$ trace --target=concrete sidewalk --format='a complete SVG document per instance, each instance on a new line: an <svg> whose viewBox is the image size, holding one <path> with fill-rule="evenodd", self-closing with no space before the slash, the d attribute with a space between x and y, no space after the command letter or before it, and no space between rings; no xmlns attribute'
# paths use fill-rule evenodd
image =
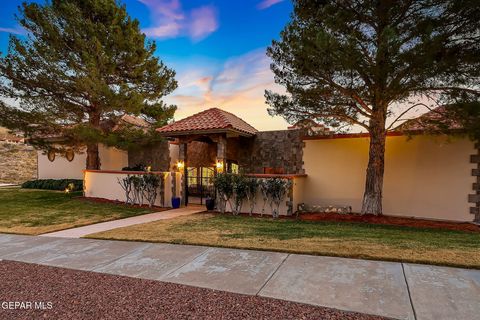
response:
<svg viewBox="0 0 480 320"><path fill-rule="evenodd" d="M194 246L85 239L71 239L0 234L0 259L10 260L157 280L246 294L263 296L340 309L384 316L397 319L450 319L479 319L480 309L480 271L463 269L374 261L256 251Z"/></svg>
<svg viewBox="0 0 480 320"><path fill-rule="evenodd" d="M110 221L74 228L59 231L40 235L39 236L69 238L80 238L90 234L133 225L150 222L175 218L181 216L193 214L205 211L205 208L200 206L193 206L189 207L185 207L147 214L127 218Z"/></svg>

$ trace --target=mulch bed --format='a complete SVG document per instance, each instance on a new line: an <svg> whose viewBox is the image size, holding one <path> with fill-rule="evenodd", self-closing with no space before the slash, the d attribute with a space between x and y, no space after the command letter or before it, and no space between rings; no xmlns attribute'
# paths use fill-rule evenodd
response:
<svg viewBox="0 0 480 320"><path fill-rule="evenodd" d="M137 204L133 205L127 204L123 201L106 199L102 198L88 197L79 196L81 197L75 197L76 200L78 200L97 203L108 203L118 205L122 205L128 207L137 208L150 209L155 212L164 211L170 209L170 208L161 207L159 206L155 206L149 207L147 203L141 206Z"/></svg>
<svg viewBox="0 0 480 320"><path fill-rule="evenodd" d="M480 232L480 226L472 223L453 222L429 220L423 219L402 217L386 216L383 215L379 216L372 215L370 214L362 215L355 213L349 214L327 213L302 213L298 215L298 220L309 221L349 222L350 222L386 225L401 226L417 228L429 228L459 231L476 232ZM264 215L256 214L249 215L249 213L240 213L240 216L260 218L258 217L270 218L272 217L270 213ZM281 215L280 214L279 219L293 220L297 219L295 214L291 216ZM220 212L208 211L208 213L212 213L222 215ZM223 215L231 215L231 213L224 213Z"/></svg>
<svg viewBox="0 0 480 320"><path fill-rule="evenodd" d="M302 213L299 217L299 219L307 221L320 221L357 222L375 224L402 226L424 228L433 228L451 230L459 231L480 232L480 226L470 223L460 223L441 221L437 221L421 219L400 217L367 215L351 214L323 213Z"/></svg>
<svg viewBox="0 0 480 320"><path fill-rule="evenodd" d="M81 271L0 260L0 319L7 319L134 319L331 319L385 319L380 317L347 312L255 296L249 296L155 281ZM51 308L46 310L36 310L32 308L12 310L5 310L9 301L16 302L44 302L46 307L51 303Z"/></svg>

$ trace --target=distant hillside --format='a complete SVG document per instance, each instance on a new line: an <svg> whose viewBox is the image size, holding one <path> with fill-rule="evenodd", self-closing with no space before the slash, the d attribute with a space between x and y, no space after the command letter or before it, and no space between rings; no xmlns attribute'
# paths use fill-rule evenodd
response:
<svg viewBox="0 0 480 320"><path fill-rule="evenodd" d="M0 183L21 183L28 180L35 179L37 174L37 153L33 147L20 143L12 143L6 141L16 141L21 140L19 136L10 134L8 129L0 127Z"/></svg>
<svg viewBox="0 0 480 320"><path fill-rule="evenodd" d="M8 129L4 128L5 127L0 127L0 140L4 140L9 134L8 133Z"/></svg>
<svg viewBox="0 0 480 320"><path fill-rule="evenodd" d="M4 140L15 141L19 141L24 137L20 134L12 134L9 129L2 127L0 127L0 141L6 141Z"/></svg>

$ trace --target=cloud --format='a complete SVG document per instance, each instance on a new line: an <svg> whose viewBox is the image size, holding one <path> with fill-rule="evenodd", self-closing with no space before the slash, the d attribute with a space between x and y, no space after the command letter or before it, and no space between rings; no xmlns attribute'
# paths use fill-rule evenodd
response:
<svg viewBox="0 0 480 320"><path fill-rule="evenodd" d="M142 3L147 6L150 11L152 21L154 21L154 26L143 29L143 31L147 36L159 39L175 38L181 36L188 36L195 42L202 40L212 33L217 30L219 25L215 8L209 5L196 8L189 11L184 11L179 0L138 0Z"/></svg>
<svg viewBox="0 0 480 320"><path fill-rule="evenodd" d="M191 23L189 26L189 34L191 38L195 41L199 41L207 36L217 30L218 26L215 9L211 6L206 6L191 10Z"/></svg>
<svg viewBox="0 0 480 320"><path fill-rule="evenodd" d="M285 0L263 0L257 5L257 9L262 10L266 9L274 5L284 1Z"/></svg>
<svg viewBox="0 0 480 320"><path fill-rule="evenodd" d="M10 33L18 35L25 35L26 33L24 29L22 27L18 26L13 28L4 27L0 27L0 32Z"/></svg>
<svg viewBox="0 0 480 320"><path fill-rule="evenodd" d="M178 73L179 88L171 96L167 97L167 102L178 105L178 110L175 117L179 119L212 107L218 107L235 114L241 117L259 130L285 129L288 124L280 117L273 118L268 115L263 92L268 89L280 92L284 89L274 83L273 74L269 69L270 61L263 48L246 53L241 56L231 58L221 65L211 66L193 67Z"/></svg>

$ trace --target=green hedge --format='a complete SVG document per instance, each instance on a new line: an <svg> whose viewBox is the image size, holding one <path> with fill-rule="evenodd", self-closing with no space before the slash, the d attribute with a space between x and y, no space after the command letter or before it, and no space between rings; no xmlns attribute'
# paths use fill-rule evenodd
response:
<svg viewBox="0 0 480 320"><path fill-rule="evenodd" d="M41 179L35 180L28 181L22 184L22 188L33 189L59 190L63 190L71 183L75 184L75 189L72 191L79 191L83 190L83 181L76 179Z"/></svg>

